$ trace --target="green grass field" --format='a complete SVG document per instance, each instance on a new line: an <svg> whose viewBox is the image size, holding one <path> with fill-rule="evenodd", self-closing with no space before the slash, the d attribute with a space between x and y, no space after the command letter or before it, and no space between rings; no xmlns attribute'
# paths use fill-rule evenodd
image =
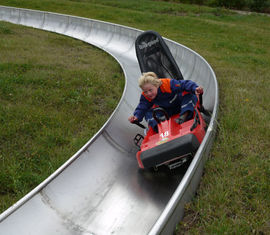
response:
<svg viewBox="0 0 270 235"><path fill-rule="evenodd" d="M104 52L80 41L55 34L2 22L0 22L0 162L0 204L1 212L28 192L46 178L75 153L97 132L106 121L118 103L124 86L124 78L120 67L115 60Z"/></svg>
<svg viewBox="0 0 270 235"><path fill-rule="evenodd" d="M0 0L0 5L5 5L64 13L113 22L145 30L151 29L194 50L204 57L212 66L218 79L220 92L220 101L217 137L205 169L197 195L187 206L185 216L177 229L177 234L270 234L270 133L270 115L268 91L270 87L270 39L270 17L255 14L249 15L242 15L230 12L226 10L185 4L179 4L160 1L140 0L119 1L103 0L60 0L56 1L42 0ZM54 98L44 105L50 110L61 103L61 95L57 97L57 91L51 93L49 77L57 77L57 75L50 76L52 64L32 64L36 59L30 59L31 64L20 62L3 62L3 35L16 38L13 26L1 22L0 31L1 35L0 40L0 74L8 73L3 77L9 77L11 81L1 80L0 90L6 94L1 96L1 128L4 128L4 120L9 120L10 130L16 130L15 125L16 119L20 119L24 108L20 103L21 97L16 102L20 109L2 105L12 101L14 87L21 87L25 74L38 72L44 75L43 80L44 86L36 88L37 84L32 84L36 96L35 100L28 99L30 104L37 103L37 116L31 118L26 115L26 121L15 134L23 144L22 151L31 164L32 159L27 145L32 145L34 154L37 142L32 142L31 136L22 137L24 129L28 134L32 127L41 128L45 122L44 133L49 125L62 129L45 116L39 102L46 100L50 95ZM1 141L1 167L13 174L12 179L5 179L6 175L1 173L1 183L6 180L17 187L19 193L18 197L25 193L24 184L37 183L46 176L40 176L39 168L35 170L34 180L28 180L29 174L17 176L16 171L22 168L21 163L13 157L17 154L20 160L21 153L2 153L2 149L6 148L5 144L15 144L6 140L15 139L8 133ZM59 36L51 36L59 39L50 39L55 43L54 50L66 50L62 40L67 40L67 46L76 42L79 48L78 53L84 53L88 50L96 50L79 42ZM74 130L66 130L71 138L69 153L74 153L84 142L84 138L73 136L84 129L74 125ZM87 96L81 98L78 91L77 94L70 94L70 104L78 102L86 103L88 110L92 107ZM67 141L61 134L56 134L55 138L60 141L51 140L52 147L57 153ZM109 63L116 77L121 77L119 67L109 59ZM44 171L51 172L65 160L60 158L59 162L48 166ZM83 66L74 67L74 74L84 74ZM67 60L53 70L59 74L59 69L67 63L74 64ZM116 103L121 91L122 83L120 83L115 95ZM51 133L37 139L41 143L50 138ZM6 118L3 109L9 108L11 113ZM99 62L92 68L96 68L96 75L100 72ZM41 154L50 150L45 146L41 147ZM48 94L44 98L41 89L47 90ZM6 194L12 196L14 189L9 189ZM109 103L112 108L115 104L113 97ZM16 96L22 97L19 89ZM1 190L1 199L6 196ZM60 52L54 59L60 63L58 59ZM84 75L86 85L88 75ZM40 48L43 43L40 35ZM23 96L27 101L27 93ZM24 179L23 184L18 177ZM84 65L89 62L81 61ZM6 166L11 162L11 167ZM63 80L62 85L67 84ZM23 84L28 88L29 84ZM76 144L72 145L72 139Z"/></svg>

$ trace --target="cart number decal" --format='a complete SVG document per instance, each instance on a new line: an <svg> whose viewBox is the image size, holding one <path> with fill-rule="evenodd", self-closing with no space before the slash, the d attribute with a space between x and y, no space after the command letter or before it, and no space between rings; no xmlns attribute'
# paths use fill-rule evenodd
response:
<svg viewBox="0 0 270 235"><path fill-rule="evenodd" d="M163 138L167 138L165 137L169 136L169 132L167 131L165 132L160 134L160 136Z"/></svg>
<svg viewBox="0 0 270 235"><path fill-rule="evenodd" d="M167 138L169 135L169 131L167 131L165 132L160 134L160 137L161 135L162 139L156 143L156 145L159 145L167 142L168 140L169 142L169 138Z"/></svg>

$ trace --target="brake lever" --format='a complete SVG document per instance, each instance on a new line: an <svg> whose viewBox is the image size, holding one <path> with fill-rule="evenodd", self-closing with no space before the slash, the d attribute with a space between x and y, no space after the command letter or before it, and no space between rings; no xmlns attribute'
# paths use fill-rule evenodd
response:
<svg viewBox="0 0 270 235"><path fill-rule="evenodd" d="M136 120L132 122L132 124L136 124L137 125L143 129L146 129L146 127L137 120Z"/></svg>

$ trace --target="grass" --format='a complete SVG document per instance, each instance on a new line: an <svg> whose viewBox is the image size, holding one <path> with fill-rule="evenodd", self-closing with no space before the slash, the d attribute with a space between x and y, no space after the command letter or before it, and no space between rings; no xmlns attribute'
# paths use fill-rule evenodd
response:
<svg viewBox="0 0 270 235"><path fill-rule="evenodd" d="M206 164L205 169L197 195L186 207L186 212L183 221L179 223L177 233L200 234L270 234L270 228L270 196L270 170L270 136L269 132L270 124L269 96L270 78L269 72L270 62L270 17L255 14L247 15L239 15L226 10L192 5L146 0L129 1L91 0L70 1L66 0L51 1L27 0L0 0L0 4L21 7L65 13L118 23L145 30L150 29L157 31L162 35L187 46L199 53L211 64L217 76L220 90L220 103L218 133L209 159Z"/></svg>
<svg viewBox="0 0 270 235"><path fill-rule="evenodd" d="M104 52L79 41L62 36L6 23L0 21L0 147L0 210L2 211L20 198L52 173L64 162L69 158L95 134L106 121L118 103L124 84L124 79L120 67L117 62Z"/></svg>

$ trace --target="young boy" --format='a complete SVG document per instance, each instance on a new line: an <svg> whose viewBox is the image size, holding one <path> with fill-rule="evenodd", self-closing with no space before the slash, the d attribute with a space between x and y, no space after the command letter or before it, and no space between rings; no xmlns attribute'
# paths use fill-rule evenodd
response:
<svg viewBox="0 0 270 235"><path fill-rule="evenodd" d="M159 79L154 72L147 72L142 75L139 79L139 85L142 90L142 92L139 103L135 110L133 115L127 119L132 123L136 121L142 122L143 116L150 126L157 132L157 123L154 119L152 113L152 106L156 105L165 109L169 116L180 113L180 117L175 121L180 124L192 118L193 114L194 108L197 102L197 94L203 94L203 88L192 81L188 80L163 79ZM185 91L190 93L183 95L184 90Z"/></svg>

